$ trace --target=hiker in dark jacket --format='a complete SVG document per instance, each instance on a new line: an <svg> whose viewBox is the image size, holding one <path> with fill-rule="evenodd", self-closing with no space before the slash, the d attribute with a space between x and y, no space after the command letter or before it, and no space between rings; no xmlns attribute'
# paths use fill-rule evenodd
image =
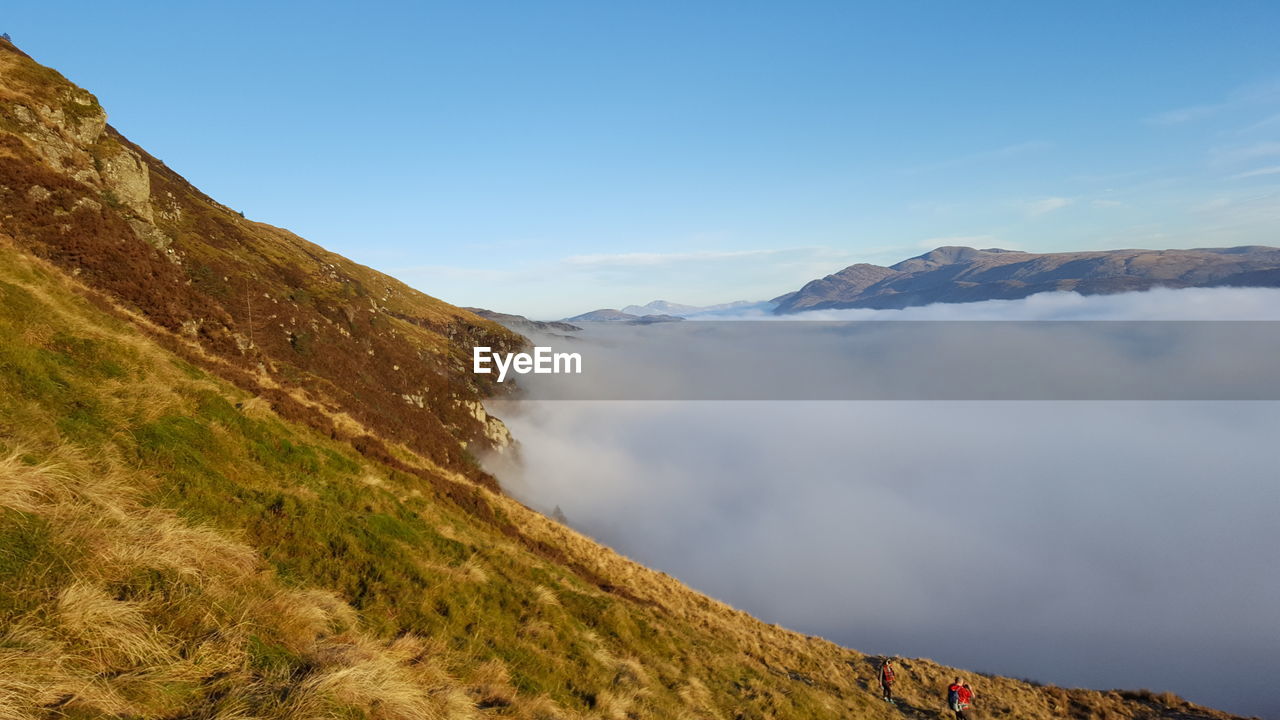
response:
<svg viewBox="0 0 1280 720"><path fill-rule="evenodd" d="M892 687L896 680L894 667L890 658L884 658L880 667L879 676L880 684L882 689L883 699L888 702L894 702L892 695Z"/></svg>

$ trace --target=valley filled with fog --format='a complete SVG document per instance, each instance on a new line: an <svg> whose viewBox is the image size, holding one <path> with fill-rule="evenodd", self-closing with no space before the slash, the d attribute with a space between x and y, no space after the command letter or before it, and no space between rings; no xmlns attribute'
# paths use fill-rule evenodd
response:
<svg viewBox="0 0 1280 720"><path fill-rule="evenodd" d="M1247 714L1280 714L1273 678L1280 670L1280 532L1274 439L1280 435L1280 403L1242 401L946 401L929 399L849 402L783 401L624 402L539 400L540 375L521 379L529 400L495 407L520 444L519 464L498 457L488 462L510 493L546 513L559 506L570 525L645 564L670 573L698 589L773 622L867 652L921 656L962 667L1064 685L1171 690L1200 702ZM844 310L812 313L819 320L1280 320L1280 290L1163 290L1114 296L1039 295L1022 300L934 306L899 311ZM608 342L626 344L614 329Z"/></svg>

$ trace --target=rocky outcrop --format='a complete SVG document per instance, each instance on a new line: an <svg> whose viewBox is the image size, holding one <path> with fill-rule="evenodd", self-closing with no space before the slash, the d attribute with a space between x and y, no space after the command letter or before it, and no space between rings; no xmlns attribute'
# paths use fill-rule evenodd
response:
<svg viewBox="0 0 1280 720"><path fill-rule="evenodd" d="M29 78L28 82L6 83L3 94L4 106L2 118L10 130L26 140L29 147L41 156L49 166L69 175L74 180L96 187L108 201L125 206L131 213L148 222L153 221L149 169L140 154L112 138L108 132L107 115L94 95L69 83L50 71L33 71L18 58L7 56L2 68L21 77L25 73ZM149 235L149 231L141 231L140 236Z"/></svg>
<svg viewBox="0 0 1280 720"><path fill-rule="evenodd" d="M151 195L150 174L146 165L137 153L126 147L113 143L110 151L101 153L98 158L103 187L131 211L149 223L154 223L153 210L150 203Z"/></svg>
<svg viewBox="0 0 1280 720"><path fill-rule="evenodd" d="M512 446L514 441L508 428L499 418L489 415L480 401L464 401L462 405L469 410L473 418L483 426L483 435L489 442L492 448L499 451L504 451Z"/></svg>

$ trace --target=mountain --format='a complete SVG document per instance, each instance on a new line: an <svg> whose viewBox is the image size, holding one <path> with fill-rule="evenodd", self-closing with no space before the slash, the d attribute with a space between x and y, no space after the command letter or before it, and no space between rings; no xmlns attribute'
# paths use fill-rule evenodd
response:
<svg viewBox="0 0 1280 720"><path fill-rule="evenodd" d="M605 308L592 311L564 319L563 322L626 322L636 320L639 316L619 311L615 309L611 309Z"/></svg>
<svg viewBox="0 0 1280 720"><path fill-rule="evenodd" d="M696 306L673 303L661 300L656 300L642 306L630 305L622 308L621 312L638 316L661 315L667 315L683 317L704 313L738 309L755 305L757 304L749 301L738 301L707 306Z"/></svg>
<svg viewBox="0 0 1280 720"><path fill-rule="evenodd" d="M481 308L468 307L462 308L482 318L493 321L514 332L521 333L528 332L555 333L574 332L582 330L582 328L566 322L546 321L535 321L524 316L497 312Z"/></svg>
<svg viewBox="0 0 1280 720"><path fill-rule="evenodd" d="M111 127L95 97L6 45L0 57L5 75L0 142L0 205L5 213L3 228L22 249L63 269L147 323L158 339L196 364L267 400L277 413L345 438L375 457L390 454L386 442L401 443L471 480L497 487L469 457L464 444L506 443L505 427L485 414L479 400L496 386L469 373L468 340L509 350L522 346L524 339L498 325L416 291L394 279L329 252L285 230L246 219L208 197Z"/></svg>
<svg viewBox="0 0 1280 720"><path fill-rule="evenodd" d="M1195 287L1240 286L1280 287L1280 249L1260 246L1182 250L1121 250L1038 254L1010 250L943 247L888 267L866 264L854 264L834 274L810 282L797 291L775 298L777 314L836 308L899 308L943 302L956 303L998 299L1015 299L1050 291L1073 291L1085 295L1144 290L1160 287L1178 288Z"/></svg>
<svg viewBox="0 0 1280 720"><path fill-rule="evenodd" d="M564 322L604 322L639 325L663 322L674 322L683 320L684 318L672 315L660 314L637 315L612 309L601 309L564 319Z"/></svg>
<svg viewBox="0 0 1280 720"><path fill-rule="evenodd" d="M485 413L479 399L499 390L466 372L468 350L478 342L515 350L525 341L510 331L217 203L111 128L93 96L0 39L0 718L362 718L373 720L516 718L899 718L903 714L874 696L875 658L764 623L629 560L507 497L477 465L476 453L508 444L501 422ZM976 682L982 707L995 716L1027 718L1230 718L1166 694L1062 689L991 676L966 675ZM899 690L909 717L936 717L941 691L957 671L920 658L901 662Z"/></svg>

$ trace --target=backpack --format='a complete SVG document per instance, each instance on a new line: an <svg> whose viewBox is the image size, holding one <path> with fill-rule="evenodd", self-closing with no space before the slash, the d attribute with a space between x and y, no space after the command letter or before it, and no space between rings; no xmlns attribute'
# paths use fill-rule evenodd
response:
<svg viewBox="0 0 1280 720"><path fill-rule="evenodd" d="M957 686L953 686L948 689L947 700L949 706L952 711L958 711L962 709L961 706L960 698Z"/></svg>

